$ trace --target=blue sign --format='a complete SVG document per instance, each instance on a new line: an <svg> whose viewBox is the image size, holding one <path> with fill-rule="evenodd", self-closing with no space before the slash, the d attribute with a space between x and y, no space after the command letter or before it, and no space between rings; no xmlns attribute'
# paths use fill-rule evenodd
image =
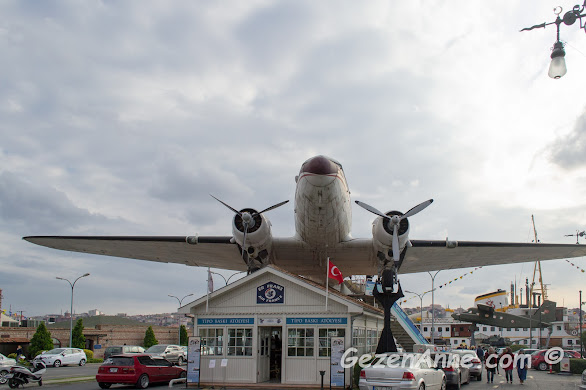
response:
<svg viewBox="0 0 586 390"><path fill-rule="evenodd" d="M102 345L100 344L96 344L92 347L95 349L101 349L102 347Z"/></svg>
<svg viewBox="0 0 586 390"><path fill-rule="evenodd" d="M254 324L254 318L198 318L197 323L199 325L249 325Z"/></svg>
<svg viewBox="0 0 586 390"><path fill-rule="evenodd" d="M257 304L284 304L284 295L285 291L283 286L272 282L269 282L257 287Z"/></svg>
<svg viewBox="0 0 586 390"><path fill-rule="evenodd" d="M292 325L343 325L347 324L347 318L287 318L285 323Z"/></svg>

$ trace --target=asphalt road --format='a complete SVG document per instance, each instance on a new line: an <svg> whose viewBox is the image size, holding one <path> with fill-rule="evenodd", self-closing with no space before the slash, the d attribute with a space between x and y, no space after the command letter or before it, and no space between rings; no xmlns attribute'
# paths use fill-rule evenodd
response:
<svg viewBox="0 0 586 390"><path fill-rule="evenodd" d="M554 374L550 374L530 369L526 383L522 387L515 375L514 380L514 384L505 384L504 375L496 375L494 384L487 384L483 374L483 381L478 382L473 380L470 384L463 386L463 390L507 389L518 388L524 390L564 390L569 389L576 390L581 380L580 375L569 376ZM48 368L47 372L44 376L44 384L43 388L69 390L101 390L94 379L88 378L96 375L99 364L90 364L85 367L72 367ZM85 379L85 382L55 383L55 381L61 381L67 379L75 381L76 376L79 379ZM149 388L161 389L168 388L168 384L160 384L156 385L151 385ZM132 386L115 385L110 389L130 389L135 388ZM37 384L29 384L24 388L38 388ZM185 384L176 384L174 388L185 388ZM278 385L273 388L265 388L262 390L279 390ZM0 386L0 390L9 389L6 385ZM216 384L215 388L220 388L221 384ZM239 390L235 388L230 388L233 390Z"/></svg>

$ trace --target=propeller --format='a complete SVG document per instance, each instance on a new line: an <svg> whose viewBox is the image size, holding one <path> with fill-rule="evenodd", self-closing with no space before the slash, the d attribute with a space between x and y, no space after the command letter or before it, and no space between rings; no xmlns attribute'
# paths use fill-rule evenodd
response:
<svg viewBox="0 0 586 390"><path fill-rule="evenodd" d="M241 217L243 225L243 233L242 254L242 258L247 262L249 269L249 274L251 267L251 262L247 252L245 251L246 247L246 239L248 232L249 228L254 228L256 223L254 218L268 211L272 210L281 206L289 202L289 200L284 201L276 204L265 209L259 212L253 212L245 211L241 212L237 210L221 200L210 194L210 196Z"/></svg>
<svg viewBox="0 0 586 390"><path fill-rule="evenodd" d="M383 223L391 224L389 226L390 228L392 225L393 231L392 243L393 257L394 261L400 261L400 255L398 233L399 225L402 220L414 215L418 213L433 203L433 198L423 202L412 208L402 215L395 215L389 216L383 213L377 209L365 203L359 201L355 201L358 205L370 212L383 218Z"/></svg>

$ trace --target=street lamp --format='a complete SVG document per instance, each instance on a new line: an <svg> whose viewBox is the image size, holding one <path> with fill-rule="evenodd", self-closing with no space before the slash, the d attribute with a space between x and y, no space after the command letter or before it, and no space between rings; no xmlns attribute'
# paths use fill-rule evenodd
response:
<svg viewBox="0 0 586 390"><path fill-rule="evenodd" d="M216 272L210 271L211 274L217 275L223 278L225 282L225 285L229 284L230 279L235 276L239 274L247 272L248 271L243 271L237 272L228 277L228 279L226 279L223 275Z"/></svg>
<svg viewBox="0 0 586 390"><path fill-rule="evenodd" d="M179 307L181 307L182 301L186 298L193 295L193 293L188 295L187 295L180 299L177 297L173 295L167 295L170 297L178 299ZM181 326L181 321L179 321L178 332L179 337L178 340L178 345L180 345Z"/></svg>
<svg viewBox="0 0 586 390"><path fill-rule="evenodd" d="M555 24L557 31L557 38L552 50L551 57L551 61L548 73L549 77L556 79L560 78L566 74L567 70L565 62L565 56L564 45L560 40L560 26L562 22L567 25L573 25L578 18L580 21L580 28L582 28L586 31L586 21L582 23L582 17L586 17L586 14L581 13L586 9L586 0L585 0L583 6L575 5L571 11L566 12L561 19L560 15L563 11L562 7L558 7L554 8L554 14L556 15L556 19L554 22L538 24L528 28L524 28L519 31L526 31L538 28L544 28L548 25Z"/></svg>
<svg viewBox="0 0 586 390"><path fill-rule="evenodd" d="M434 291L435 289L434 284L436 275L442 270L438 270L435 274L433 274L429 271L427 271L430 276L432 280L432 290L431 288L432 296L432 308L431 306L432 313L432 317L431 336L431 343L434 344L434 333L433 335L434 329L434 321L435 317L434 310Z"/></svg>
<svg viewBox="0 0 586 390"><path fill-rule="evenodd" d="M81 278L86 277L90 275L91 274L87 273L79 277L72 283L67 279L65 278L60 277L56 277L56 279L61 280L67 281L70 285L71 287L71 296L70 315L70 332L69 347L72 348L72 334L73 324L72 326L73 318L73 305L74 287L76 282Z"/></svg>
<svg viewBox="0 0 586 390"><path fill-rule="evenodd" d="M582 324L583 315L582 312L582 307L586 302L582 302L582 290L580 290L579 293L579 332L578 332L580 343L580 357L584 357L583 353Z"/></svg>
<svg viewBox="0 0 586 390"><path fill-rule="evenodd" d="M420 298L420 328L421 326L422 328L423 318L423 314L422 316L423 310L423 297L428 293L433 291L429 290L431 291L427 291L421 294L414 292L405 290L406 293L410 293L416 295ZM420 331L424 330L421 328Z"/></svg>

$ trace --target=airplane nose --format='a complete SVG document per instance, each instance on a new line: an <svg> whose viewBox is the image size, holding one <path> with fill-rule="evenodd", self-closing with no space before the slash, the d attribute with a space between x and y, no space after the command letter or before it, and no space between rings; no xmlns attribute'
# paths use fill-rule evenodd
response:
<svg viewBox="0 0 586 390"><path fill-rule="evenodd" d="M322 175L333 174L337 173L337 168L336 164L331 161L327 158L323 156L316 156L306 161L302 168L302 172L304 172Z"/></svg>

